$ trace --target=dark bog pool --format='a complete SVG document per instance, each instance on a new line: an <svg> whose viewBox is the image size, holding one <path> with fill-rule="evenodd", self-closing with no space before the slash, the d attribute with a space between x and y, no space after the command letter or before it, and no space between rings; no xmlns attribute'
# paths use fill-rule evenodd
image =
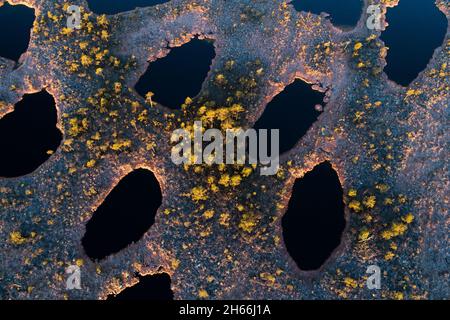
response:
<svg viewBox="0 0 450 320"><path fill-rule="evenodd" d="M409 85L427 65L431 58L436 48L442 45L447 29L447 20L444 14L435 6L435 0L401 0L398 6L388 9L386 18L389 25L382 34L381 38L389 48L387 58L387 64L385 71L389 78L399 84L405 86Z"/></svg>
<svg viewBox="0 0 450 320"><path fill-rule="evenodd" d="M317 119L321 112L316 110L315 106L323 103L324 94L312 89L311 85L301 80L297 79L276 96L272 100L266 107L263 114L254 125L255 129L280 129L280 154L290 150L303 136Z"/></svg>
<svg viewBox="0 0 450 320"><path fill-rule="evenodd" d="M160 187L156 178L152 172L142 169L138 169L125 176L111 192L100 206L94 213L92 217L86 226L86 232L82 240L83 246L87 255L94 260L99 260L113 253L120 251L130 244L139 240L148 229L153 225L157 210L161 204L162 198Z"/></svg>
<svg viewBox="0 0 450 320"><path fill-rule="evenodd" d="M34 10L23 5L11 5L6 2L3 6L0 7L0 56L6 58L16 61L18 61L21 55L27 50L30 39L30 34L34 19L35 19Z"/></svg>
<svg viewBox="0 0 450 320"><path fill-rule="evenodd" d="M136 91L143 97L150 91L155 94L153 100L163 105L172 109L179 109L187 97L194 97L200 92L202 84L207 76L211 65L212 60L215 56L215 50L212 42L207 40L200 40L195 38L181 47L173 48L167 56L151 63L146 71L141 77L135 87Z"/></svg>
<svg viewBox="0 0 450 320"><path fill-rule="evenodd" d="M288 252L301 270L315 270L321 267L340 243L345 224L344 212L343 193L338 176L329 163L325 162L316 167L302 178L295 181L287 212L282 219L283 238Z"/></svg>
<svg viewBox="0 0 450 320"><path fill-rule="evenodd" d="M50 157L51 153L57 149L62 139L62 134L56 126L57 120L57 114L53 97L45 91L42 91L34 94L25 95L21 101L16 104L13 112L6 115L0 119L0 148L1 152L0 161L0 177L18 177L33 172Z"/></svg>

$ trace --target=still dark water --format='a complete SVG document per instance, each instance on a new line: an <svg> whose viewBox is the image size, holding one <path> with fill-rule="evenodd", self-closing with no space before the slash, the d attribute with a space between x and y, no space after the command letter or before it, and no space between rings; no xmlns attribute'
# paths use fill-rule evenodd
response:
<svg viewBox="0 0 450 320"><path fill-rule="evenodd" d="M135 87L136 90L143 98L149 90L155 94L153 100L172 109L179 109L187 97L193 98L200 92L202 84L208 74L212 60L215 56L215 50L212 42L207 40L200 40L195 38L181 47L173 48L167 56L157 60L150 64L147 70L141 77Z"/></svg>
<svg viewBox="0 0 450 320"><path fill-rule="evenodd" d="M442 45L447 29L447 20L444 14L435 6L435 0L401 0L398 6L393 8L388 9L386 18L389 25L382 34L381 38L389 48L387 58L387 64L385 71L389 78L399 84L406 86L410 84L428 64L436 48Z"/></svg>
<svg viewBox="0 0 450 320"><path fill-rule="evenodd" d="M55 151L58 147L62 139L62 134L56 126L57 120L57 114L53 97L44 90L39 93L24 95L23 99L16 104L13 112L6 115L0 119L0 148L1 152L0 161L0 177L18 177L32 172L45 162L50 156L47 151Z"/></svg>
<svg viewBox="0 0 450 320"><path fill-rule="evenodd" d="M157 210L161 204L162 196L159 183L153 173L144 169L139 169L132 172L122 179L115 188L114 188L95 212L86 226L86 232L82 240L82 244L87 255L94 260L100 260L113 253L120 251L130 244L139 240L149 228L153 225Z"/></svg>
<svg viewBox="0 0 450 320"><path fill-rule="evenodd" d="M152 6L163 3L169 2L169 0L87 0L89 8L96 14L116 14L118 13L132 10L138 7L147 7Z"/></svg>
<svg viewBox="0 0 450 320"><path fill-rule="evenodd" d="M301 11L310 12L318 15L322 12L326 12L330 15L330 19L333 24L344 29L356 26L361 16L363 8L363 0L293 0L292 4L297 11Z"/></svg>
<svg viewBox="0 0 450 320"><path fill-rule="evenodd" d="M138 276L139 282L133 286L128 288L124 290L116 296L110 295L108 296L107 300L158 300L160 301L173 300L173 293L170 286L171 284L171 280L169 275L165 273L152 275L144 276Z"/></svg>
<svg viewBox="0 0 450 320"><path fill-rule="evenodd" d="M323 103L324 94L312 89L311 85L301 80L297 79L276 96L272 100L266 107L263 114L254 125L255 129L280 129L280 154L289 151L300 139L317 119L321 112L319 112L315 109L315 105Z"/></svg>
<svg viewBox="0 0 450 320"><path fill-rule="evenodd" d="M288 252L301 270L315 270L321 267L340 243L345 224L344 212L343 193L338 176L329 163L325 162L316 167L302 178L296 180L287 211L282 219L283 237Z"/></svg>
<svg viewBox="0 0 450 320"><path fill-rule="evenodd" d="M22 53L26 52L29 44L31 29L35 18L34 14L34 10L23 5L11 5L7 3L0 7L0 56L6 58L16 61L18 61Z"/></svg>

